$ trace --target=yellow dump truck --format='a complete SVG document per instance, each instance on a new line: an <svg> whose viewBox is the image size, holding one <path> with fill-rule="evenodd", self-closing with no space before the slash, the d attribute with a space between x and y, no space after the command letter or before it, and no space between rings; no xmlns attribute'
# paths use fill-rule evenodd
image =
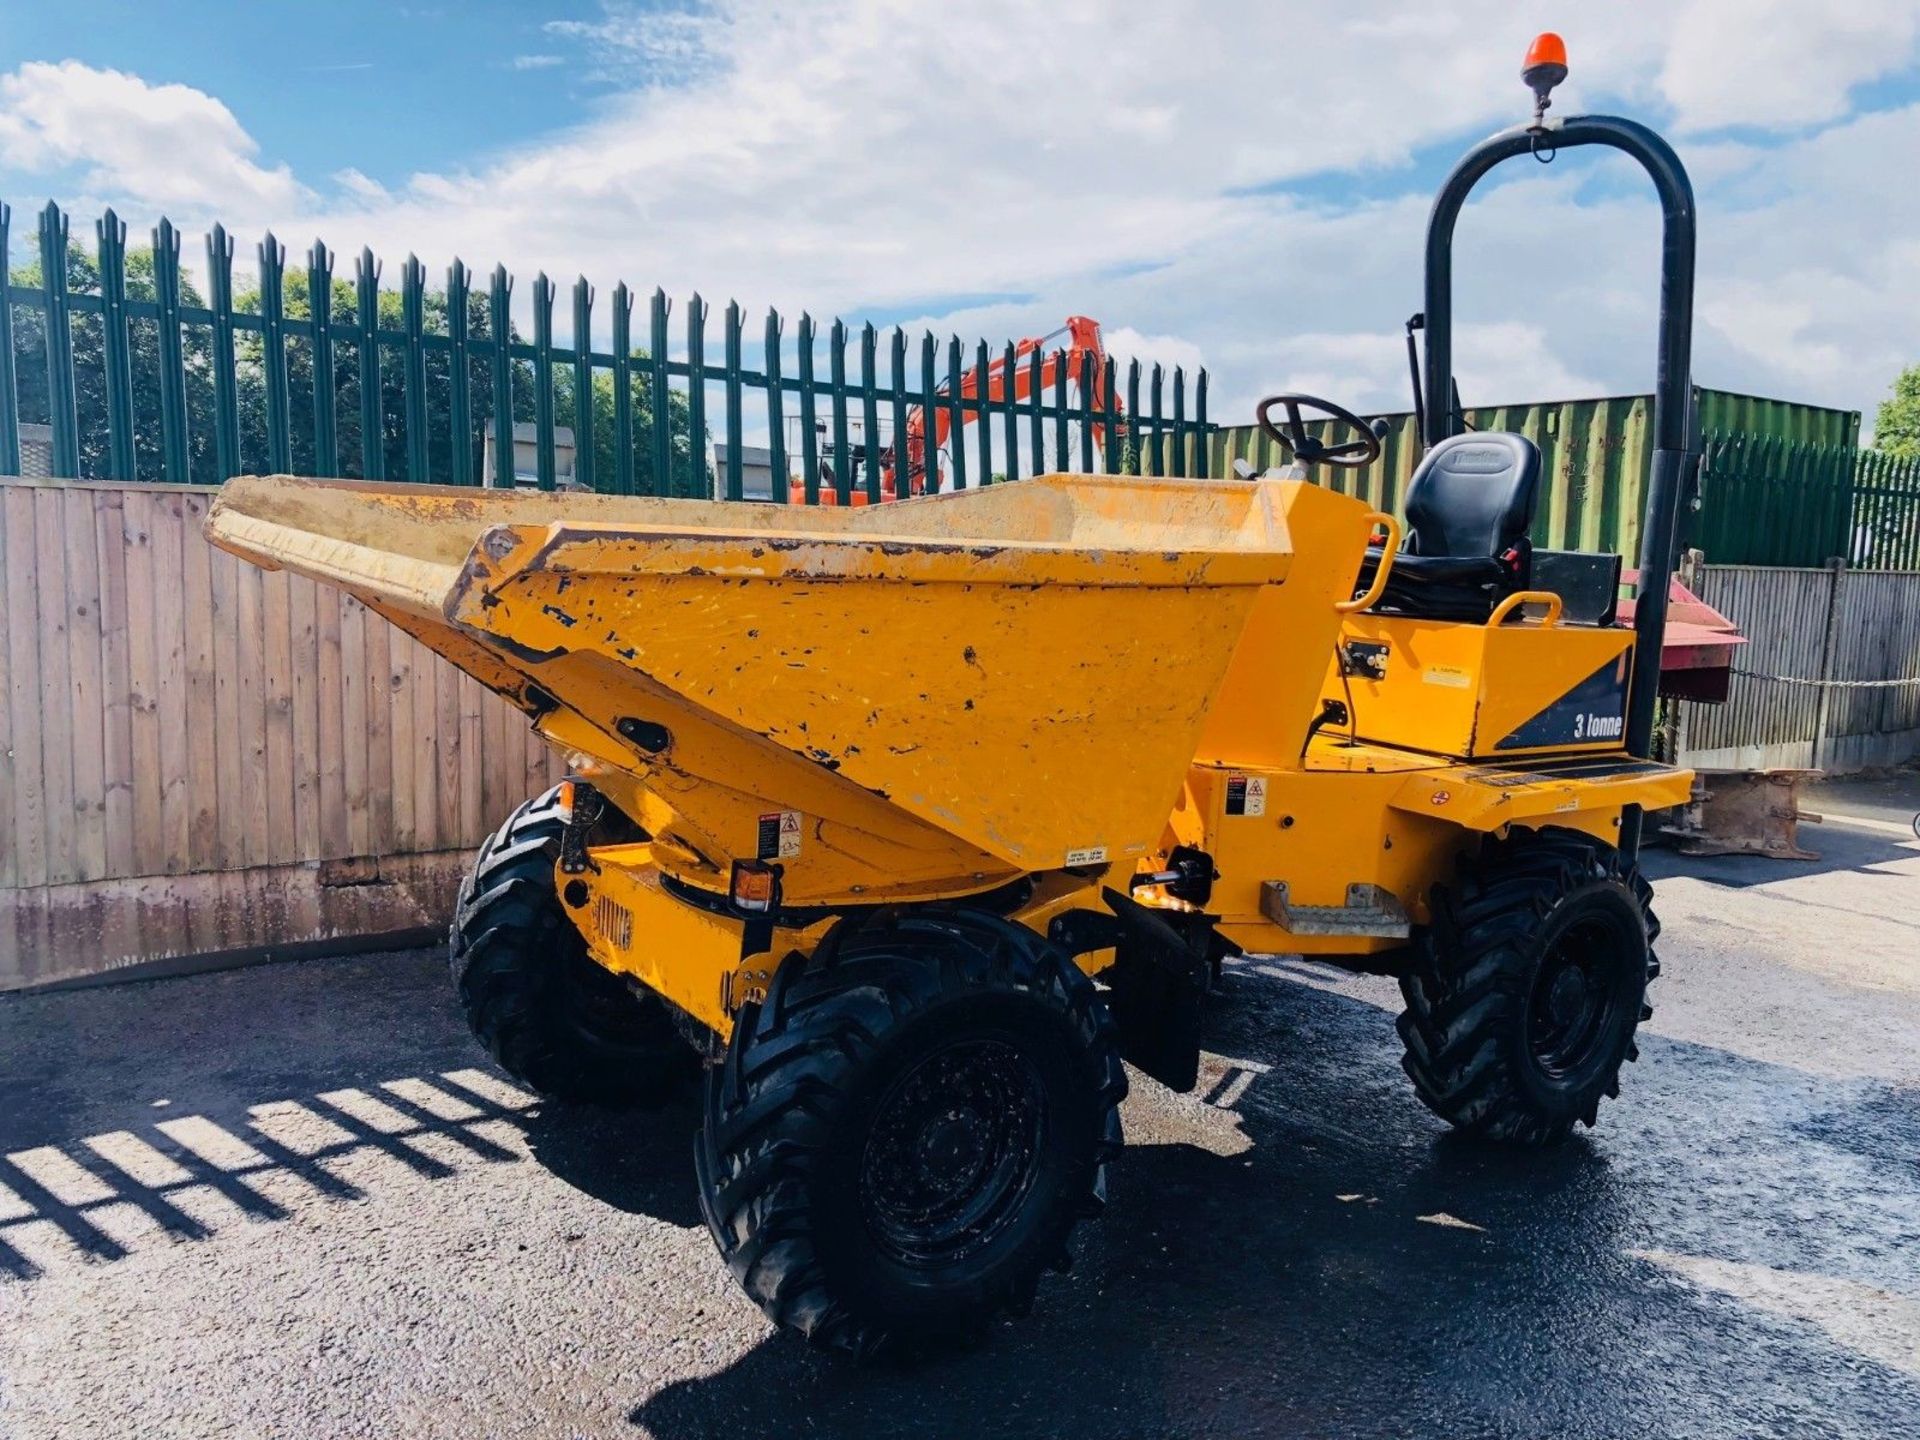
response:
<svg viewBox="0 0 1920 1440"><path fill-rule="evenodd" d="M1043 1270L1067 1265L1069 1231L1101 1208L1129 1062L1175 1088L1195 1084L1204 998L1224 958L1243 952L1314 954L1400 978L1405 1065L1419 1098L1452 1125L1496 1140L1548 1144L1591 1122L1634 1052L1657 931L1634 859L1640 810L1684 801L1690 776L1646 758L1686 421L1692 220L1684 173L1663 142L1632 122L1587 116L1548 127L1539 115L1473 151L1441 193L1428 246L1425 454L1406 496L1404 522L1290 475L1223 481L1060 475L857 510L261 478L232 480L208 520L213 540L240 556L340 586L510 700L573 761L573 780L519 808L482 849L458 900L451 967L473 1029L505 1069L555 1101L649 1102L705 1064L696 1185L714 1241L743 1288L780 1324L854 1351L949 1338L1026 1307ZM1451 225L1474 179L1506 155L1597 142L1640 157L1668 204L1661 381L1636 633L1613 622L1618 559L1530 549L1540 453L1520 435L1460 434L1449 381ZM1354 416L1301 395L1263 405L1262 424L1302 462L1366 464L1379 444ZM1335 445L1305 422L1315 406L1355 437Z"/></svg>

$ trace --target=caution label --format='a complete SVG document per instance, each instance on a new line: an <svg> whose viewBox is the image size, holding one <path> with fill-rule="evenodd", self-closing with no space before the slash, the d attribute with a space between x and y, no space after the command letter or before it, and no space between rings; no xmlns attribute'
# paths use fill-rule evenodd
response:
<svg viewBox="0 0 1920 1440"><path fill-rule="evenodd" d="M788 859L797 857L801 853L802 830L802 814L797 811L783 811L763 814L758 817L757 859Z"/></svg>
<svg viewBox="0 0 1920 1440"><path fill-rule="evenodd" d="M1225 815L1257 817L1265 814L1268 780L1264 776L1230 773L1227 778L1225 802Z"/></svg>

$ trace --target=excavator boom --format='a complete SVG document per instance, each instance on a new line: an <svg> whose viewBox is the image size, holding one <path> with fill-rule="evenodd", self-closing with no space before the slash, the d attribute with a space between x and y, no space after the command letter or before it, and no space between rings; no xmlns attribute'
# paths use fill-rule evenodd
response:
<svg viewBox="0 0 1920 1440"><path fill-rule="evenodd" d="M1125 413L1111 385L1099 322L1076 314L1047 336L1026 338L983 367L975 365L959 378L960 422L963 426L981 419L985 405L1021 403L1066 381L1079 387L1083 406L1088 416ZM945 401L952 389L944 385L932 410L930 446L927 407L917 405L908 412L903 441L880 451L882 501L939 491L942 480L936 459L929 462L952 439L953 411ZM1107 426L1103 419L1090 419L1096 441L1104 448ZM790 500L804 499L804 481L790 481ZM834 505L838 495L822 486L820 503ZM853 503L866 503L862 492L854 491ZM1048 349L1064 336L1068 344Z"/></svg>

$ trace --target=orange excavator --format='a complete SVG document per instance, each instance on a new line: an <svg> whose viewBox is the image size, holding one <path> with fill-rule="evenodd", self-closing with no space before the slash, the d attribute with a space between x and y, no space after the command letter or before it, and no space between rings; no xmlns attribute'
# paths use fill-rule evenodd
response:
<svg viewBox="0 0 1920 1440"><path fill-rule="evenodd" d="M1067 381L1081 387L1083 376L1092 376L1081 399L1084 410L1105 414L1108 407L1106 360L1099 322L1084 316L1069 316L1062 327L1048 335L1022 340L1012 349L1011 366L1004 352L983 369L976 365L960 377L960 400L998 405L1029 400L1037 384L1042 393L1057 384L1063 373ZM934 404L930 448L926 407L916 406L907 413L904 447L896 444L880 451L882 502L939 490L942 478L936 457L950 439L954 415L947 403ZM823 450L819 504L837 505L838 495L831 479L833 458ZM805 479L792 479L788 494L791 503L805 503ZM959 414L963 426L980 420L984 408L967 408L963 403ZM849 496L854 507L870 503L865 486L856 485ZM1104 448L1106 426L1096 419L1092 423L1095 440ZM1113 414L1124 414L1118 394L1111 397ZM1030 358L1038 351L1042 356L1037 372ZM937 392L943 400L950 394L950 382ZM1065 346L1047 350L1063 336L1068 338ZM903 486L899 459L903 448L905 461Z"/></svg>

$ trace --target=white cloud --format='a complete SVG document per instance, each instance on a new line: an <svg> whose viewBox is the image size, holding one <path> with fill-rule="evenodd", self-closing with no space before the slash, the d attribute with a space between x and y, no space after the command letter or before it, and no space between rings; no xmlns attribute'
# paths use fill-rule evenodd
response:
<svg viewBox="0 0 1920 1440"><path fill-rule="evenodd" d="M898 0L788 7L761 0L731 0L699 13L613 8L602 23L557 27L601 51L674 60L693 83L645 86L607 103L591 122L452 176L422 177L384 206L347 195L339 222L422 251L502 250L510 259L654 273L676 288L736 289L833 308L951 294L1028 290L1057 278L1159 259L1218 227L1234 208L1221 191L1345 166L1398 163L1435 137L1518 114L1522 96L1510 71L1528 27L1509 0L1464 0L1414 43L1384 45L1376 28L1300 2L1240 8L1200 3L1141 7L1118 25L1106 4L1075 0L1045 7L989 0L953 14ZM128 113L65 150L93 165L92 187L171 205L217 198L235 225L316 207L252 179L213 187L152 153L162 147L188 156L167 103L223 122L200 146L222 166L253 151L230 112L209 96L71 65L30 68L32 79L64 82L10 109L23 116L50 103L72 115L102 86L125 89ZM139 158L117 159L126 131L144 131L154 142ZM1237 76L1225 57L1276 57ZM41 156L22 154L12 164L30 170Z"/></svg>
<svg viewBox="0 0 1920 1440"><path fill-rule="evenodd" d="M916 314L942 334L1041 335L1071 312L1098 315L1118 355L1213 369L1212 414L1238 417L1258 394L1290 384L1360 408L1407 404L1400 322L1417 307L1426 179L1393 184L1408 162L1525 116L1517 59L1535 29L1562 22L1575 66L1555 112L1599 105L1663 117L1690 145L1703 211L1697 376L1705 383L1857 406L1876 395L1920 325L1912 262L1920 245L1920 191L1890 184L1920 147L1920 110L1847 117L1853 88L1913 59L1915 4L1620 0L1601 25L1548 0L1456 0L1444 6L1167 3L1115 13L1098 0L981 0L960 9L878 0L790 7L767 0L725 0L687 11L611 4L599 21L548 25L552 48L573 46L619 86L577 126L455 170L382 185L347 167L319 195L262 161L240 121L213 96L80 65L28 65L0 79L0 176L79 174L78 211L95 201L286 234L321 233L342 250L510 266L523 301L535 270L690 293L815 314ZM1659 218L1636 176L1570 156L1548 171L1522 167L1477 200L1460 227L1459 378L1469 403L1646 388L1650 379ZM1717 138L1731 124L1784 134Z"/></svg>
<svg viewBox="0 0 1920 1440"><path fill-rule="evenodd" d="M1845 115L1851 87L1910 66L1920 37L1920 7L1911 0L1846 0L1842 3L1811 3L1807 0L1694 0L1680 9L1660 77L1660 91L1677 112L1678 124L1689 129L1748 124L1775 127L1826 122Z"/></svg>
<svg viewBox="0 0 1920 1440"><path fill-rule="evenodd" d="M1176 335L1147 335L1128 325L1114 327L1103 327L1102 342L1110 357L1119 365L1136 360L1145 368L1158 363L1170 375L1176 367L1184 369L1190 378L1195 376L1205 363L1200 345Z"/></svg>
<svg viewBox="0 0 1920 1440"><path fill-rule="evenodd" d="M151 85L136 75L66 63L27 63L0 78L0 167L36 174L78 168L85 186L124 205L148 208L169 207L183 221L235 211L250 216L288 210L311 203L312 197L284 165L268 168L256 163L257 145L226 106L203 92L180 84Z"/></svg>
<svg viewBox="0 0 1920 1440"><path fill-rule="evenodd" d="M635 4L628 0L605 0L603 17L598 20L558 20L546 22L544 28L551 36L588 43L604 61L627 65L637 62L684 64L705 59L714 47L713 40L723 22L714 14L694 9L680 10Z"/></svg>
<svg viewBox="0 0 1920 1440"><path fill-rule="evenodd" d="M1272 372L1263 387L1267 392L1298 391L1369 410L1409 408L1411 392L1403 333L1338 332L1294 334L1285 337L1283 367ZM1463 323L1456 326L1457 380L1468 404L1512 399L1594 395L1606 388L1598 380L1571 370L1553 351L1550 330L1541 324L1510 320L1491 323ZM1252 398L1234 394L1229 401Z"/></svg>
<svg viewBox="0 0 1920 1440"><path fill-rule="evenodd" d="M349 167L334 173L332 179L341 192L362 202L373 204L385 204L391 199L390 192L382 185L356 168Z"/></svg>

